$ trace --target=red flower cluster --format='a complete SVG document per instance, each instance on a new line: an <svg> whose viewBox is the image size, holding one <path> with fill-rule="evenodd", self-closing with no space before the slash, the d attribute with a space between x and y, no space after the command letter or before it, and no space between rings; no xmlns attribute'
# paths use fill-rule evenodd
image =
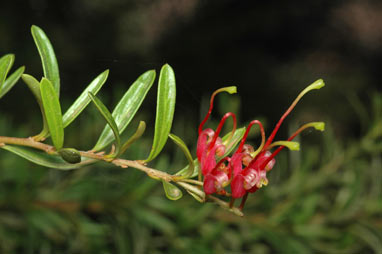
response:
<svg viewBox="0 0 382 254"><path fill-rule="evenodd" d="M266 141L263 125L257 120L251 121L246 130L236 151L230 156L226 155L228 148L232 145L230 142L236 130L236 117L234 113L230 112L224 115L215 131L210 128L202 130L212 111L214 99L217 94L224 91L231 93L236 93L236 87L228 87L219 89L213 93L211 97L209 110L204 119L199 126L199 135L197 145L197 156L200 166L200 173L204 176L203 183L204 192L208 195L216 193L222 195L232 196L231 204L232 206L235 199L243 197L242 203L240 207L242 210L248 193L253 193L263 186L268 185L267 172L271 170L275 164L275 157L285 146L292 150L299 150L299 144L292 141L300 132L309 127L313 127L318 130L324 131L324 122L313 122L306 124L301 127L290 137L285 141L281 141L273 142L275 136L286 116L290 113L302 96L311 90L315 89L319 89L324 86L323 80L317 80L301 92L282 116ZM250 130L253 125L259 125L262 141L260 145L256 150L250 145L245 143ZM233 120L233 128L228 138L224 141L219 135L225 122L231 116ZM231 194L227 193L224 188L231 184ZM270 149L277 147L273 152Z"/></svg>

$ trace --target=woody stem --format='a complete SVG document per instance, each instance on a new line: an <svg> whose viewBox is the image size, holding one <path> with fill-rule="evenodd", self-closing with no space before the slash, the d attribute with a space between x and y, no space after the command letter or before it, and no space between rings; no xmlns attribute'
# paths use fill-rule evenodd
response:
<svg viewBox="0 0 382 254"><path fill-rule="evenodd" d="M178 180L176 175L171 175L165 172L155 169L147 167L140 162L140 161L120 159L115 159L111 161L101 153L94 153L90 151L78 151L82 157L90 158L95 160L104 161L111 163L115 165L123 168L132 167L144 172L149 176L155 179L162 179L169 182L174 181L178 184L184 188L204 197L204 192L200 190L197 186L192 185L189 183L200 185L201 183L191 180L186 179L182 180ZM16 145L30 147L40 150L44 151L49 154L53 154L57 152L53 146L36 141L32 138L24 138L8 137L0 136L0 146L11 145ZM223 208L228 209L233 213L239 216L243 216L243 213L239 209L235 208L230 209L228 203L215 197L211 197L211 200Z"/></svg>

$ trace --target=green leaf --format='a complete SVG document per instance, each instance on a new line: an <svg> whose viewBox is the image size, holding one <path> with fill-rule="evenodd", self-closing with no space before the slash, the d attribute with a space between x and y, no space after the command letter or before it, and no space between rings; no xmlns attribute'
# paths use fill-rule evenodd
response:
<svg viewBox="0 0 382 254"><path fill-rule="evenodd" d="M105 119L112 130L113 131L116 142L116 148L115 155L119 154L120 144L120 138L117 125L110 112L102 102L102 101L90 92L88 93L91 99L97 108L98 110Z"/></svg>
<svg viewBox="0 0 382 254"><path fill-rule="evenodd" d="M61 109L58 97L51 82L47 78L43 78L40 84L41 94L42 101L44 109L46 119L54 146L55 146L56 150L60 150L63 146L64 138L64 130L63 126Z"/></svg>
<svg viewBox="0 0 382 254"><path fill-rule="evenodd" d="M235 149L237 145L241 140L244 135L246 128L244 127L237 129L232 137L230 142L227 147L225 154L222 157L222 158L227 156ZM194 161L195 168L193 174L188 178L192 178L198 175L198 171L200 168L200 166L197 157ZM176 173L176 175L184 175L186 171L187 173L188 168L188 165ZM231 133L227 133L222 139L223 142L227 140L230 137Z"/></svg>
<svg viewBox="0 0 382 254"><path fill-rule="evenodd" d="M148 162L152 160L160 153L164 146L168 138L172 125L173 117L175 108L176 92L176 88L175 77L173 69L166 63L162 68L160 74L158 84L157 106L156 115L155 128L154 139L150 154L149 155L145 162Z"/></svg>
<svg viewBox="0 0 382 254"><path fill-rule="evenodd" d="M29 89L30 89L39 105L43 120L43 129L39 135L37 136L41 137L36 140L39 140L42 138L45 138L49 133L49 129L47 124L43 106L42 101L40 87L40 83L32 76L28 74L22 74L21 76L22 80L26 83Z"/></svg>
<svg viewBox="0 0 382 254"><path fill-rule="evenodd" d="M105 70L92 81L76 100L65 113L63 116L63 122L64 128L68 126L84 109L90 102L91 100L89 96L88 97L88 92L90 92L96 95L106 81L109 73L109 70Z"/></svg>
<svg viewBox="0 0 382 254"><path fill-rule="evenodd" d="M60 93L60 81L58 65L56 57L52 46L47 36L43 30L37 26L32 25L31 32L41 58L43 68L44 76L51 81L58 98Z"/></svg>
<svg viewBox="0 0 382 254"><path fill-rule="evenodd" d="M238 144L242 139L246 130L246 127L243 127L236 130L229 143L227 146L225 153L222 157L223 158L227 156L236 148ZM224 142L230 137L231 133L227 133L222 139L223 143Z"/></svg>
<svg viewBox="0 0 382 254"><path fill-rule="evenodd" d="M52 168L65 170L79 168L91 163L95 163L95 160L86 158L82 158L82 162L77 164L70 164L64 161L60 156L50 155L46 153L37 151L33 149L22 147L6 145L0 147L1 148L8 151L13 153L36 164L47 167Z"/></svg>
<svg viewBox="0 0 382 254"><path fill-rule="evenodd" d="M177 200L181 198L183 194L182 195L182 191L179 188L172 184L164 180L162 180L164 190L165 190L166 197L171 200Z"/></svg>
<svg viewBox="0 0 382 254"><path fill-rule="evenodd" d="M0 92L1 92L3 84L5 80L7 75L11 68L14 62L15 56L12 54L7 54L0 58Z"/></svg>
<svg viewBox="0 0 382 254"><path fill-rule="evenodd" d="M139 125L136 131L123 145L117 157L125 152L131 145L133 143L142 136L146 128L146 124L144 121L140 121Z"/></svg>
<svg viewBox="0 0 382 254"><path fill-rule="evenodd" d="M195 164L194 166L194 161L190 152L185 143L177 136L173 134L169 134L169 137L180 147L183 152L185 156L188 161L189 165L187 168L187 170L185 170L181 176L185 178L187 178L191 176L194 172Z"/></svg>
<svg viewBox="0 0 382 254"><path fill-rule="evenodd" d="M196 200L201 203L204 203L205 202L201 197L194 193L188 190L186 191Z"/></svg>
<svg viewBox="0 0 382 254"><path fill-rule="evenodd" d="M39 81L32 76L28 74L22 74L21 76L22 80L26 83L28 87L31 91L35 97L40 106L41 104L42 106L42 102L40 89L40 85Z"/></svg>
<svg viewBox="0 0 382 254"><path fill-rule="evenodd" d="M2 98L17 82L19 80L25 69L25 67L23 66L19 68L7 78L3 84L3 86L0 90L0 98Z"/></svg>
<svg viewBox="0 0 382 254"><path fill-rule="evenodd" d="M147 93L151 87L155 79L155 70L150 70L141 75L130 87L119 102L113 111L112 115L118 127L120 135L125 129L133 118L143 101ZM107 124L102 132L95 146L92 150L98 151L102 149L112 142L114 139L113 132Z"/></svg>

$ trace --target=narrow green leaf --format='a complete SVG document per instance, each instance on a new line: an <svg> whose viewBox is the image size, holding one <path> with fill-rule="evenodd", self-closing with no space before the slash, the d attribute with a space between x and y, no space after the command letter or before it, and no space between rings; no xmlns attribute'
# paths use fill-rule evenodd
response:
<svg viewBox="0 0 382 254"><path fill-rule="evenodd" d="M201 203L204 203L205 202L201 197L194 193L188 190L186 191L196 200Z"/></svg>
<svg viewBox="0 0 382 254"><path fill-rule="evenodd" d="M57 60L52 46L47 36L43 30L37 26L32 25L31 32L41 58L43 68L44 76L51 81L58 98L60 93L60 83L59 70Z"/></svg>
<svg viewBox="0 0 382 254"><path fill-rule="evenodd" d="M91 159L86 158L82 158L82 162L75 164L70 164L64 161L61 157L47 154L43 152L37 151L33 149L22 147L6 145L0 147L1 148L15 154L36 164L47 167L52 168L64 170L79 168L96 161Z"/></svg>
<svg viewBox="0 0 382 254"><path fill-rule="evenodd" d="M162 68L160 74L158 84L157 106L156 115L155 128L154 139L151 151L148 157L145 161L148 162L152 160L160 153L164 146L168 138L172 125L173 118L175 107L176 94L176 90L175 75L173 69L166 63Z"/></svg>
<svg viewBox="0 0 382 254"><path fill-rule="evenodd" d="M123 145L119 153L119 155L117 155L117 157L125 152L131 145L133 143L142 136L146 128L146 124L144 121L140 121L139 125L136 131Z"/></svg>
<svg viewBox="0 0 382 254"><path fill-rule="evenodd" d="M236 148L238 144L242 139L246 130L246 127L243 127L236 130L229 143L227 146L225 153L222 157L223 158L227 156ZM231 134L232 133L227 133L222 139L223 143L224 142L230 138Z"/></svg>
<svg viewBox="0 0 382 254"><path fill-rule="evenodd" d="M57 150L59 150L63 147L64 137L64 130L63 126L61 109L58 97L51 82L47 78L43 78L40 84L42 102L43 104L45 115L50 134L54 145Z"/></svg>
<svg viewBox="0 0 382 254"><path fill-rule="evenodd" d="M91 99L97 108L98 110L105 119L112 130L114 134L114 137L116 141L116 149L115 153L116 155L119 154L120 146L120 138L117 125L116 124L114 119L110 112L102 102L102 101L90 92L88 93Z"/></svg>
<svg viewBox="0 0 382 254"><path fill-rule="evenodd" d="M182 191L179 188L172 184L166 181L162 180L164 190L165 190L166 197L171 200L177 200L181 198L183 194L182 195Z"/></svg>
<svg viewBox="0 0 382 254"><path fill-rule="evenodd" d="M181 176L185 178L187 178L191 176L194 172L195 164L194 166L194 161L190 152L185 143L177 136L173 134L169 134L169 137L180 147L183 152L185 156L188 161L189 165L187 169Z"/></svg>
<svg viewBox="0 0 382 254"><path fill-rule="evenodd" d="M230 143L229 143L225 153L222 157L222 158L227 156L235 149L237 145L241 140L245 132L246 128L244 127L237 129L231 139ZM198 172L200 168L200 166L197 158L195 159L194 160L194 164L195 168L193 174L188 178L192 178L198 175ZM176 173L176 175L184 175L187 171L189 166L188 165ZM227 133L222 139L223 142L227 140L230 137L231 133Z"/></svg>
<svg viewBox="0 0 382 254"><path fill-rule="evenodd" d="M106 81L109 73L109 70L105 70L92 81L76 100L65 113L63 116L63 122L64 128L68 126L84 109L90 102L91 100L89 96L88 97L88 92L90 92L96 95Z"/></svg>
<svg viewBox="0 0 382 254"><path fill-rule="evenodd" d="M25 67L23 66L19 68L7 78L3 84L2 88L0 90L0 98L2 98L17 82L19 80L25 69Z"/></svg>
<svg viewBox="0 0 382 254"><path fill-rule="evenodd" d="M143 101L147 93L151 87L155 79L155 75L156 75L154 70L150 70L141 75L130 87L119 102L113 111L112 115L118 127L120 135L125 129L133 118ZM98 151L104 148L114 140L113 132L107 124L101 134L95 146L92 150Z"/></svg>
<svg viewBox="0 0 382 254"><path fill-rule="evenodd" d="M21 76L22 80L26 83L28 87L31 91L35 97L36 100L38 104L39 105L43 120L43 129L39 135L37 136L41 137L36 140L39 140L46 137L47 137L49 133L49 129L47 124L43 106L42 101L40 87L40 83L32 76L28 74L22 74Z"/></svg>
<svg viewBox="0 0 382 254"><path fill-rule="evenodd" d="M3 84L5 80L7 75L11 68L14 62L15 56L12 54L7 54L0 58L0 92L1 92Z"/></svg>
<svg viewBox="0 0 382 254"><path fill-rule="evenodd" d="M41 104L42 106L42 102L40 89L40 85L39 81L32 76L28 74L22 74L21 76L22 80L26 83L28 87L31 91L35 97L40 106Z"/></svg>

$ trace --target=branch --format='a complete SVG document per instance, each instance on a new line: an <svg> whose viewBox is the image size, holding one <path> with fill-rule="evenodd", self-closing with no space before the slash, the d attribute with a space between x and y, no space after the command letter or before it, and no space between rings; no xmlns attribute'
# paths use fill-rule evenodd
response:
<svg viewBox="0 0 382 254"><path fill-rule="evenodd" d="M155 169L146 166L144 162L137 160L129 160L117 158L115 159L105 156L106 152L100 152L96 153L92 151L79 151L80 156L106 162L111 163L119 167L124 168L132 167L146 173L150 177L157 180L164 180L168 182L174 182L189 192L199 197L201 202L213 202L225 209L239 216L243 216L242 211L236 207L230 208L229 203L211 195L206 196L204 192L200 188L203 184L202 182L191 179L183 179L176 175L172 175L162 171ZM45 152L51 155L56 155L57 153L56 149L52 146L35 140L31 137L25 138L8 137L0 136L0 147L7 144L31 147Z"/></svg>

